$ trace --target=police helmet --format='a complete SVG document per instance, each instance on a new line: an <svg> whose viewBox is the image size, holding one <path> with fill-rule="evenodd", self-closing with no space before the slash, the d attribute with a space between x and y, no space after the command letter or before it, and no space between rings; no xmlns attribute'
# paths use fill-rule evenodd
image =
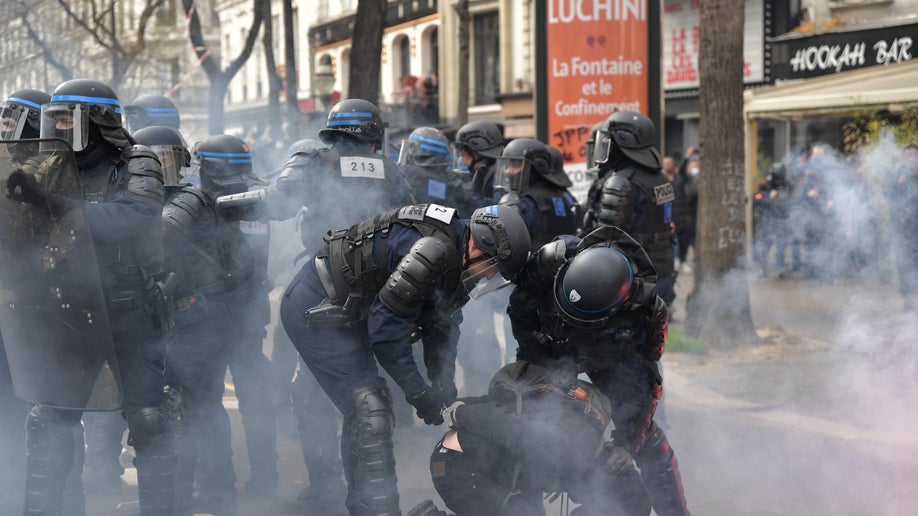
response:
<svg viewBox="0 0 918 516"><path fill-rule="evenodd" d="M29 139L39 138L40 134L41 112L41 106L50 101L50 95L41 91L32 89L23 89L13 92L0 106L0 121L2 121L2 131L0 131L0 140Z"/></svg>
<svg viewBox="0 0 918 516"><path fill-rule="evenodd" d="M550 182L560 187L564 188L571 187L573 184L564 169L564 159L560 150L554 146L546 145L547 148L551 157L551 167L549 173L544 177Z"/></svg>
<svg viewBox="0 0 918 516"><path fill-rule="evenodd" d="M655 138L655 131L653 123L650 119L641 113L628 111L619 111L612 114L602 125L596 137L594 153L594 160L596 164L606 164L613 160L618 151L626 157L645 167L659 170L662 166L661 159L658 151L653 147Z"/></svg>
<svg viewBox="0 0 918 516"><path fill-rule="evenodd" d="M130 144L129 138L122 127L121 105L113 90L107 85L98 81L85 79L73 79L60 84L51 95L50 101L42 107L41 138L59 138L69 143L75 152L85 151L100 144L103 139L118 148L124 148Z"/></svg>
<svg viewBox="0 0 918 516"><path fill-rule="evenodd" d="M507 280L514 281L518 274L523 268L526 262L531 244L528 228L523 220L516 210L510 207L501 205L492 205L474 210L469 222L470 236L476 247L493 260L502 276Z"/></svg>
<svg viewBox="0 0 918 516"><path fill-rule="evenodd" d="M582 251L565 263L555 275L553 297L554 306L563 321L571 326L578 328L597 328L629 301L635 282L635 271L630 260L617 248L605 246L595 246Z"/></svg>
<svg viewBox="0 0 918 516"><path fill-rule="evenodd" d="M530 138L519 138L511 141L504 148L498 160L497 174L495 178L495 186L502 187L508 190L523 192L535 178L548 176L551 170L551 155L546 145L538 140Z"/></svg>
<svg viewBox="0 0 918 516"><path fill-rule="evenodd" d="M436 128L428 127L419 127L411 132L407 139L403 140L398 159L399 165L415 165L425 167L446 167L452 165L453 159L448 139Z"/></svg>
<svg viewBox="0 0 918 516"><path fill-rule="evenodd" d="M319 131L318 136L323 142L330 144L336 141L342 136L364 142L378 144L382 142L384 133L384 126L378 108L371 102L361 99L348 99L339 102L333 106L328 115L326 128Z"/></svg>
<svg viewBox="0 0 918 516"><path fill-rule="evenodd" d="M223 134L211 136L196 144L191 152L193 160L192 175L199 175L201 188L207 192L214 192L222 195L245 192L251 185L263 183L253 172L252 159L249 146L238 137Z"/></svg>
<svg viewBox="0 0 918 516"><path fill-rule="evenodd" d="M151 126L139 130L133 134L136 143L149 147L157 156L162 166L165 186L176 186L181 184L182 170L190 166L190 155L179 132L174 128L162 126Z"/></svg>
<svg viewBox="0 0 918 516"><path fill-rule="evenodd" d="M501 131L494 123L486 121L475 121L463 125L456 133L454 143L458 150L471 150L489 158L496 159L500 157L502 151L503 141L503 137Z"/></svg>
<svg viewBox="0 0 918 516"><path fill-rule="evenodd" d="M131 133L150 126L162 126L180 129L180 118L178 109L168 97L161 95L150 94L138 96L130 105L124 105L125 122Z"/></svg>

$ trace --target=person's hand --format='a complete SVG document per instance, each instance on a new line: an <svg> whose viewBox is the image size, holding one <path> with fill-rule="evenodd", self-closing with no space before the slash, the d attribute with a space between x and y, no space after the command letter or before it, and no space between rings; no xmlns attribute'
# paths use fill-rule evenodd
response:
<svg viewBox="0 0 918 516"><path fill-rule="evenodd" d="M7 180L6 191L6 196L11 199L16 201L23 202L39 206L46 206L47 198L34 176L26 173L21 169L17 169L11 173Z"/></svg>
<svg viewBox="0 0 918 516"><path fill-rule="evenodd" d="M435 389L429 388L424 390L420 395L405 398L416 410L417 417L429 425L441 425L444 421L440 411L445 407L440 398L440 394Z"/></svg>
<svg viewBox="0 0 918 516"><path fill-rule="evenodd" d="M465 401L455 401L450 405L442 410L441 414L442 418L447 425L451 428L456 428L458 421L456 411L457 413L458 408L465 404Z"/></svg>

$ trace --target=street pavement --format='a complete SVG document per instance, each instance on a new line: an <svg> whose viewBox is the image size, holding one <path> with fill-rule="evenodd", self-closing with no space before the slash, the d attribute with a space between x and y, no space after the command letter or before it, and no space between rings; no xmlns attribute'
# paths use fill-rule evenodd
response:
<svg viewBox="0 0 918 516"><path fill-rule="evenodd" d="M710 351L702 354L668 353L665 357L665 427L678 458L689 504L694 516L793 515L873 516L914 514L918 505L918 437L913 430L918 422L918 345L918 322L912 313L903 313L894 282L882 282L867 274L854 274L830 284L793 276L763 278L750 273L752 313L761 341L728 351ZM427 463L430 451L444 428L402 423L395 433L402 509L406 511L429 497L443 506L429 482ZM240 487L236 515L282 515L281 503L309 484L290 417L279 416L278 452L281 481L276 499L249 498ZM136 508L136 490L128 486L120 497L90 496L87 506L91 516L131 514ZM232 418L235 460L240 486L249 478L244 440L231 382L225 399ZM680 326L693 277L684 271L678 279L674 327ZM549 514L561 513L559 502L546 505ZM123 477L130 484L135 483L132 470Z"/></svg>

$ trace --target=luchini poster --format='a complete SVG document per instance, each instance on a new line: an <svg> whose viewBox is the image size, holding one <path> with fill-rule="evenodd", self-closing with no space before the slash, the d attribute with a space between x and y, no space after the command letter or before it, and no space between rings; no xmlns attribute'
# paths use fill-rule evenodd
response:
<svg viewBox="0 0 918 516"><path fill-rule="evenodd" d="M648 0L549 0L546 7L548 143L560 149L570 169L582 168L585 161L584 145L593 126L616 110L629 110L648 114ZM572 177L577 184L579 177Z"/></svg>

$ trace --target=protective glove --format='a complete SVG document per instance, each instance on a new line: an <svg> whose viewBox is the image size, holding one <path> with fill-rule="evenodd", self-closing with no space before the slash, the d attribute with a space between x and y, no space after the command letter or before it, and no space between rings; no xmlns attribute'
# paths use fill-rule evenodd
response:
<svg viewBox="0 0 918 516"><path fill-rule="evenodd" d="M441 415L445 423L451 428L457 428L457 419L456 412L459 407L466 403L463 401L456 401L441 411Z"/></svg>
<svg viewBox="0 0 918 516"><path fill-rule="evenodd" d="M406 397L406 399L416 410L417 417L429 425L441 425L444 421L440 413L444 406L440 398L440 394L433 388L429 388L424 390L421 394L411 397Z"/></svg>
<svg viewBox="0 0 918 516"><path fill-rule="evenodd" d="M7 180L7 197L16 201L28 203L39 207L48 209L53 216L61 216L77 205L77 201L53 194L45 194L34 175L26 172L21 169L17 169L11 173Z"/></svg>
<svg viewBox="0 0 918 516"><path fill-rule="evenodd" d="M7 197L13 200L27 203L42 207L46 206L47 197L32 174L28 174L21 169L17 169L11 173L7 180L6 191Z"/></svg>

